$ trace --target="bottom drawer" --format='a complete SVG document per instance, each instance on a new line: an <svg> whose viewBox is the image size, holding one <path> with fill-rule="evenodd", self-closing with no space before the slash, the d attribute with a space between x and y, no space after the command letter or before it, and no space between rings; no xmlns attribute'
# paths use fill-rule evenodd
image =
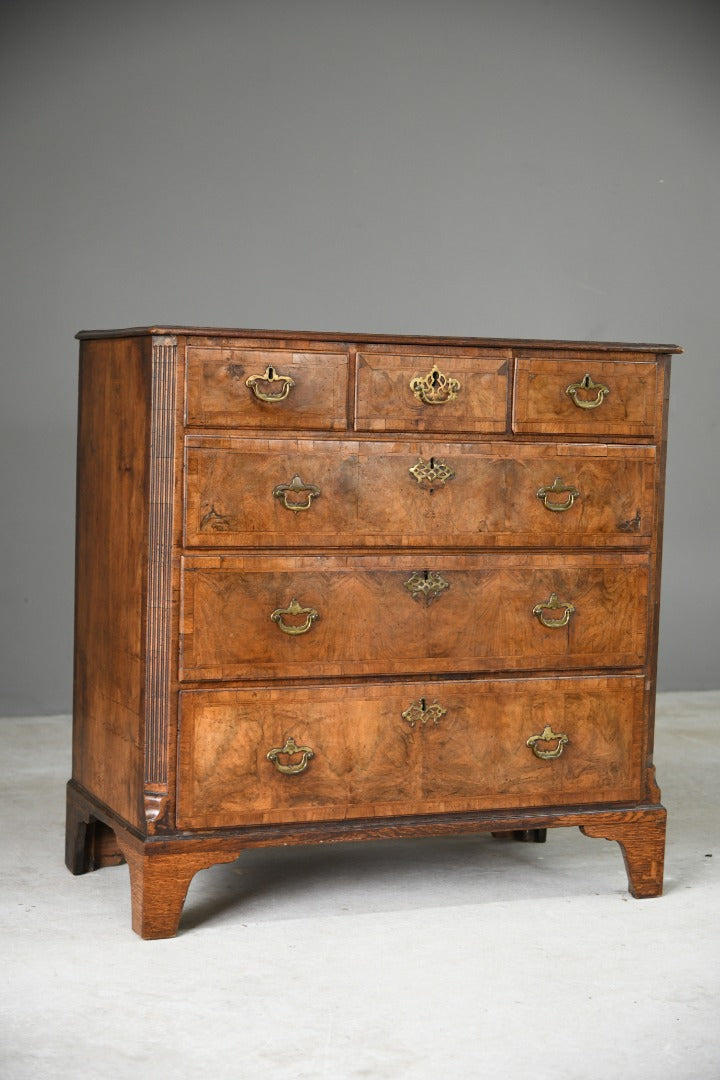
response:
<svg viewBox="0 0 720 1080"><path fill-rule="evenodd" d="M479 680L181 692L177 816L180 828L204 828L512 808L638 801L642 792L643 676L611 676L579 678Z"/></svg>

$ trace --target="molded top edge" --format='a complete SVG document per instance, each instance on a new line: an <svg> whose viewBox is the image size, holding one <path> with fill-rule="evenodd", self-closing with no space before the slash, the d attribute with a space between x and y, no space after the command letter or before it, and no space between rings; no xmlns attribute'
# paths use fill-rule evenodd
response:
<svg viewBox="0 0 720 1080"><path fill-rule="evenodd" d="M591 349L613 351L630 351L679 354L683 352L683 348L675 344L637 343L542 339L494 338L383 334L359 334L335 332L290 331L226 328L175 326L148 326L105 330L81 330L75 336L79 340L164 335L180 335L188 337L208 337L317 340L328 342L352 342L362 344L441 345L459 346L463 347L569 349Z"/></svg>

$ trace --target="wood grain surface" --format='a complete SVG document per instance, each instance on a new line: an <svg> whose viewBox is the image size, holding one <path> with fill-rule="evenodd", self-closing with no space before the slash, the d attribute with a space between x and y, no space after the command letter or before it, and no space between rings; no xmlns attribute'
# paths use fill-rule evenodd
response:
<svg viewBox="0 0 720 1080"><path fill-rule="evenodd" d="M79 387L76 536L73 777L135 825L142 817L144 703L145 699L145 591L150 509L146 497L149 480L148 430L150 425L151 347L149 340L120 340L109 342L87 342L82 351Z"/></svg>
<svg viewBox="0 0 720 1080"><path fill-rule="evenodd" d="M347 425L346 411L348 358L346 354L320 350L301 352L279 349L255 350L193 346L187 349L187 421L190 425L254 428L344 429ZM263 375L269 367L293 380L294 384L285 399L271 402L260 400L247 385L247 378ZM260 391L268 395L279 394L280 387L259 382Z"/></svg>
<svg viewBox="0 0 720 1080"><path fill-rule="evenodd" d="M514 393L513 430L519 433L551 434L555 435L591 433L605 435L653 436L659 421L657 366L654 357L626 359L619 363L579 356L560 361L537 358L518 359L517 363ZM576 405L567 391L568 386L581 382L588 373L593 382L606 386L609 391L596 408L583 408ZM598 391L578 391L579 400L592 401L597 399Z"/></svg>
<svg viewBox="0 0 720 1080"><path fill-rule="evenodd" d="M643 677L618 677L434 682L379 685L260 688L230 691L189 691L181 694L178 824L186 829L291 821L356 818L511 807L630 801L642 797L641 748ZM288 738L315 752L303 772L287 775L266 758L270 750L285 746ZM569 739L559 758L538 759L526 741L548 727ZM404 719L410 705L438 703L444 712L423 722L420 710ZM299 756L283 755L280 760L292 764ZM556 741L544 744L555 751Z"/></svg>
<svg viewBox="0 0 720 1080"><path fill-rule="evenodd" d="M367 675L544 669L637 668L644 663L647 632L648 559L644 554L603 554L589 555L434 555L419 559L411 556L186 557L184 566L181 678L201 679ZM293 598L319 615L306 634L287 636L271 618L272 611L289 606ZM414 574L440 574L449 587L429 604L413 598L405 585ZM532 612L555 595L576 608L565 627L548 629Z"/></svg>
<svg viewBox="0 0 720 1080"><path fill-rule="evenodd" d="M68 786L66 861L73 874L128 860L132 889L133 927L145 938L175 934L189 882L199 869L235 858L248 846L493 831L525 834L570 824L620 844L634 896L659 895L666 823L652 761L669 358L678 346L155 327L80 334L73 777ZM410 383L433 373L439 397L423 401ZM270 396L287 384L273 374L293 380L286 397L266 401L254 393L248 379ZM442 402L443 380L456 380Z"/></svg>
<svg viewBox="0 0 720 1080"><path fill-rule="evenodd" d="M185 540L187 547L356 548L391 547L468 548L532 547L544 550L579 547L647 547L654 523L655 449L651 446L582 445L562 443L449 443L438 439L397 442L242 439L190 436L186 439ZM568 510L549 509L537 493L557 481L577 492ZM279 485L289 485L295 476L320 493L285 496L290 508L273 494ZM570 498L563 491L546 495L549 505L563 507ZM293 502L308 509L292 509Z"/></svg>
<svg viewBox="0 0 720 1080"><path fill-rule="evenodd" d="M505 432L507 417L509 353L464 355L460 353L435 355L431 352L407 354L396 352L374 353L362 352L358 354L356 428L365 431L429 431L442 433L457 432ZM455 379L459 386L454 398L438 404L427 404L412 391L410 382L415 378L425 378L436 367L445 377Z"/></svg>

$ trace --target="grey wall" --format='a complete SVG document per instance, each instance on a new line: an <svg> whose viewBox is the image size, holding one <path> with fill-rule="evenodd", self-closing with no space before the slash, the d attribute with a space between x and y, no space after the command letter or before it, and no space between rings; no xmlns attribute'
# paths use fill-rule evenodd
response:
<svg viewBox="0 0 720 1080"><path fill-rule="evenodd" d="M550 0L293 0L23 3L2 8L2 289L0 468L2 472L0 713L61 712L70 708L71 684L76 329L160 322L360 331L679 341L687 351L674 365L659 683L665 689L719 686L717 633L718 429L720 386L716 356L720 237L720 97L716 3Z"/></svg>

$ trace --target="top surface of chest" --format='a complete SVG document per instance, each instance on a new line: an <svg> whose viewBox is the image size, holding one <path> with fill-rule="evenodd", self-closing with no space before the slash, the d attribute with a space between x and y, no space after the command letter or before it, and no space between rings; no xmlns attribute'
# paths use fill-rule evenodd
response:
<svg viewBox="0 0 720 1080"><path fill-rule="evenodd" d="M678 351L678 346L455 338L410 338L244 331L153 328L146 330L84 332L78 336L90 343L95 338L149 337L162 346L171 345L183 381L177 404L188 429L232 431L352 432L382 437L391 432L466 438L511 436L654 441L662 429L663 384L661 358Z"/></svg>

